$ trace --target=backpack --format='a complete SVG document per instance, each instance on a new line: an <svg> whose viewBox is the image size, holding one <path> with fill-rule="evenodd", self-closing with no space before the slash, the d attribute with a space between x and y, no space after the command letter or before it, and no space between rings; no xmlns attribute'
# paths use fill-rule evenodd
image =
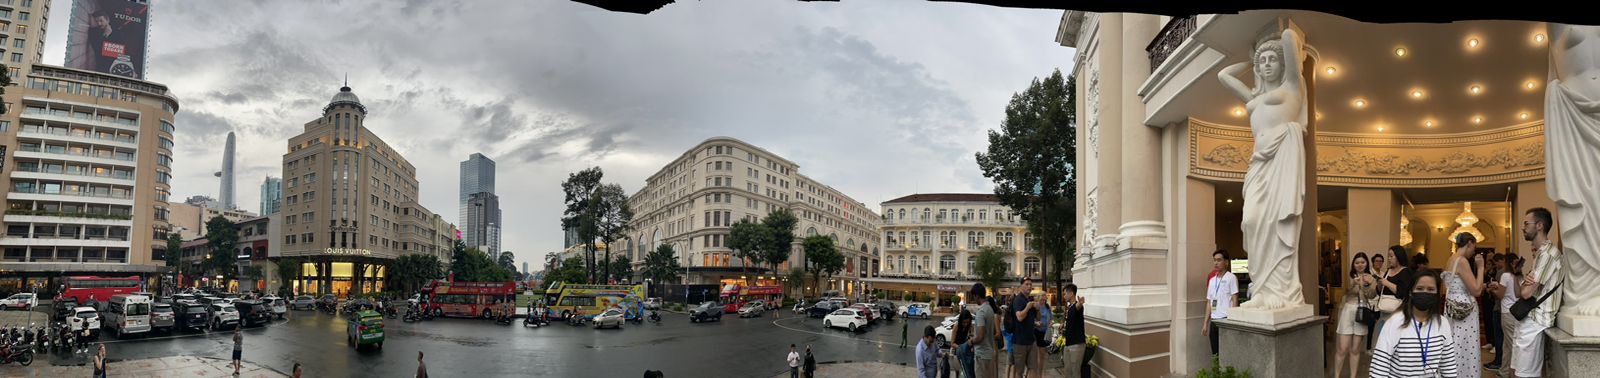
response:
<svg viewBox="0 0 1600 378"><path fill-rule="evenodd" d="M1015 313L1010 308L1002 308L1003 328L1004 332L1010 334L1015 334L1018 327L1018 321L1015 317Z"/></svg>

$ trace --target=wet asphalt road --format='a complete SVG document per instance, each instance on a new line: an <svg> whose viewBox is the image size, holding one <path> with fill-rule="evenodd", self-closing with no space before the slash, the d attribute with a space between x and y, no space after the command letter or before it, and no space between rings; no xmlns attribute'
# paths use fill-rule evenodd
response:
<svg viewBox="0 0 1600 378"><path fill-rule="evenodd" d="M530 376L549 377L638 377L646 370L660 370L670 377L769 377L787 371L785 358L790 344L811 345L818 361L877 361L900 364L912 363L915 344L923 326L939 320L903 319L879 323L858 333L822 327L822 321L783 311L780 317L742 318L728 314L720 322L690 323L685 315L662 312L662 324L626 324L620 329L597 330L558 323L539 328L523 327L520 319L508 326L477 319L442 319L413 323L386 318L386 341L381 349L354 350L345 344L343 318L321 312L292 310L289 318L265 327L246 329L244 359L288 373L294 361L302 363L306 377L409 377L416 373L416 351L424 351L430 375L474 377ZM227 359L231 357L231 332L138 336L119 340L103 334L111 361L185 355L193 355ZM46 360L52 364L87 364L86 355L54 354ZM902 323L909 325L908 348L898 348Z"/></svg>

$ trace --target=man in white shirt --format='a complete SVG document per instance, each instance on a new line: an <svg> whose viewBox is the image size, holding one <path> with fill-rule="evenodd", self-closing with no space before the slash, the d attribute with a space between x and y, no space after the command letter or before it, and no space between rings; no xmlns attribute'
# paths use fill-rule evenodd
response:
<svg viewBox="0 0 1600 378"><path fill-rule="evenodd" d="M1213 271L1208 280L1206 300L1206 311L1209 315L1204 321L1202 327L1202 334L1209 337L1212 356L1218 355L1219 343L1218 332L1213 329L1212 321L1227 318L1229 309L1237 305L1238 282L1236 277L1230 270L1230 263L1225 250L1218 250L1212 253Z"/></svg>
<svg viewBox="0 0 1600 378"><path fill-rule="evenodd" d="M1499 307L1503 339L1500 350L1503 355L1500 366L1485 366L1498 372L1498 376L1503 378L1512 376L1512 364L1507 362L1513 360L1515 348L1515 339L1520 322L1511 313L1510 308L1518 299L1516 292L1517 285L1514 270L1520 271L1522 265L1517 263L1518 255L1511 253L1501 255L1500 260L1504 267L1497 281L1491 285L1491 291L1496 295L1500 296Z"/></svg>
<svg viewBox="0 0 1600 378"><path fill-rule="evenodd" d="M800 363L800 355L797 353L795 344L791 344L791 349L787 356L787 359L791 374L791 378L798 378L798 374Z"/></svg>
<svg viewBox="0 0 1600 378"><path fill-rule="evenodd" d="M1561 306L1562 295L1545 295L1557 289L1563 269L1560 252L1548 238L1548 231L1553 222L1551 213L1545 208L1534 208L1527 211L1522 225L1525 238L1537 247L1533 270L1525 273L1516 293L1519 298L1544 299L1544 301L1530 311L1518 327L1514 346L1515 350L1512 365L1516 377L1541 377L1544 354L1544 342L1543 331L1554 324L1556 309Z"/></svg>

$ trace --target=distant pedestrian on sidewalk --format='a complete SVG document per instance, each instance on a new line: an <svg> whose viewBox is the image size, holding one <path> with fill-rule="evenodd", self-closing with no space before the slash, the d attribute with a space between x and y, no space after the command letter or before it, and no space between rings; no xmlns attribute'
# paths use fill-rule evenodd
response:
<svg viewBox="0 0 1600 378"><path fill-rule="evenodd" d="M808 344L804 360L804 378L814 378L816 369L816 361L812 352L811 345Z"/></svg>
<svg viewBox="0 0 1600 378"><path fill-rule="evenodd" d="M299 362L295 362L293 366L292 371L292 378L301 378L302 370L302 366Z"/></svg>
<svg viewBox="0 0 1600 378"><path fill-rule="evenodd" d="M241 367L242 353L242 325L237 326L233 337L234 346L233 344L232 362L234 369L233 376L238 376Z"/></svg>
<svg viewBox="0 0 1600 378"><path fill-rule="evenodd" d="M428 375L425 362L423 361L424 355L423 351L418 351L418 367L417 372L415 376L417 378L427 378Z"/></svg>
<svg viewBox="0 0 1600 378"><path fill-rule="evenodd" d="M791 375L791 378L798 378L799 369L801 360L800 356L796 350L796 345L791 343L790 351L787 356L787 360Z"/></svg>

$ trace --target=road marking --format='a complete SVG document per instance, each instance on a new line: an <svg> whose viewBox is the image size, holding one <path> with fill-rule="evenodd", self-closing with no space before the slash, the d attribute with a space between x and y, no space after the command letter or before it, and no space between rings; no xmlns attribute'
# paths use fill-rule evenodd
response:
<svg viewBox="0 0 1600 378"><path fill-rule="evenodd" d="M846 339L859 341L878 344L884 346L889 346L891 345L898 346L898 343L878 341L874 340L844 336L836 334L824 333L800 329L793 328L780 324L781 321L787 320L800 319L804 320L810 318L785 318L772 321L772 324L785 329L798 332Z"/></svg>

